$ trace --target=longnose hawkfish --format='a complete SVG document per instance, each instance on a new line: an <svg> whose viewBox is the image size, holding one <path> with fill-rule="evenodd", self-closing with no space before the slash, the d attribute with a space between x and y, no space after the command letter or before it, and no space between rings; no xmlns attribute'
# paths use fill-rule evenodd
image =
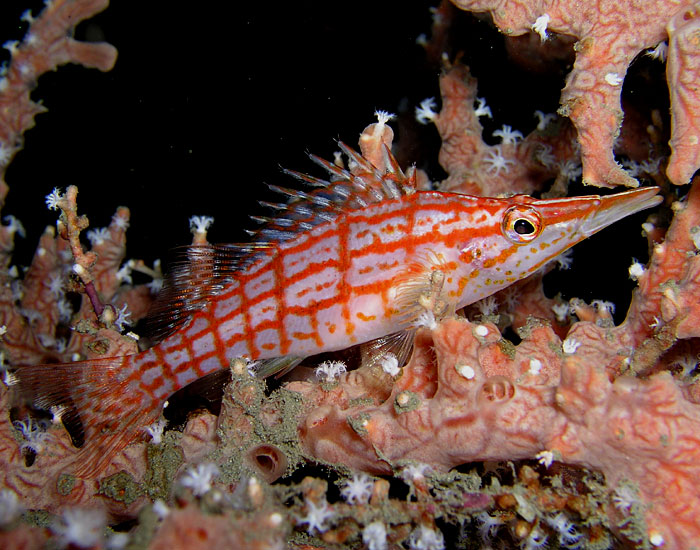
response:
<svg viewBox="0 0 700 550"><path fill-rule="evenodd" d="M21 391L41 410L62 405L78 414L85 442L76 462L76 476L97 474L117 451L144 435L144 428L157 420L169 395L198 379L230 366L235 357L257 362L257 375L266 376L298 364L304 357L379 340L384 343L374 350L389 350L394 345L405 347L406 337L438 309L455 310L482 299L531 274L570 247L625 216L659 204L658 187L642 188L612 195L539 200L522 194L508 198L485 198L442 192L416 190L414 170L403 172L385 146L383 171L341 142L340 147L349 159L350 170L312 156L330 175L328 181L294 172L287 172L312 186L308 192L276 188L290 197L287 203L270 205L278 211L276 217L266 219L248 245L193 245L171 275L151 315L158 344L134 355L68 363L20 367L16 373Z"/></svg>

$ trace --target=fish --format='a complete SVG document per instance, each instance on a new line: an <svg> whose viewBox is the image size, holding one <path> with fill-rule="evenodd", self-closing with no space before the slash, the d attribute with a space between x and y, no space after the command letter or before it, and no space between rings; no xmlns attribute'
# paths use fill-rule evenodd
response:
<svg viewBox="0 0 700 550"><path fill-rule="evenodd" d="M488 296L532 274L577 243L626 216L660 204L659 187L644 187L616 194L543 199L523 195L493 198L417 189L415 168L403 171L385 145L382 171L343 142L338 142L350 169L310 155L328 174L325 179L285 169L285 173L307 184L308 191L270 186L288 198L282 203L264 203L276 215L256 218L262 224L245 244L191 245L172 270L148 318L153 347L132 355L91 359L72 363L22 366L16 373L21 394L37 408L63 407L82 428L84 442L77 456L74 475L87 478L101 472L117 452L146 435L144 430L158 420L169 397L183 387L228 368L239 357L254 362L256 375L264 377L291 369L308 356L380 341L374 348L376 354L409 349L415 329L450 311L455 311Z"/></svg>

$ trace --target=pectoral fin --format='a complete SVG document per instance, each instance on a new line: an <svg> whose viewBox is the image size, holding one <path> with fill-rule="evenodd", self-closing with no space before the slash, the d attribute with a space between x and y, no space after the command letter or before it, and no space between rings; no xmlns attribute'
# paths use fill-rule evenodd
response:
<svg viewBox="0 0 700 550"><path fill-rule="evenodd" d="M391 307L400 320L401 324L408 329L426 325L426 316L434 320L443 316L449 312L450 305L443 291L447 270L441 257L436 254L430 254L422 261L417 261L408 265L406 269L397 276L397 283L394 288L395 296Z"/></svg>

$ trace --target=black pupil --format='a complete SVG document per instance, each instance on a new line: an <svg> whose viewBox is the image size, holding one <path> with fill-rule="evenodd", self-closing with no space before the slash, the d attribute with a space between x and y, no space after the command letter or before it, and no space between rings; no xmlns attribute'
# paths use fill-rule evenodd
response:
<svg viewBox="0 0 700 550"><path fill-rule="evenodd" d="M522 218L516 220L514 224L514 228L515 232L521 235L525 235L532 234L535 230L533 224L527 220Z"/></svg>

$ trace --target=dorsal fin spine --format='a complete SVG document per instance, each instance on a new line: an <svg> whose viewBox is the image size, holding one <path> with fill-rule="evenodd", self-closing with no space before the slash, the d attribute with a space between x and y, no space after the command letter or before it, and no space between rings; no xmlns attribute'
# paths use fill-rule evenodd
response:
<svg viewBox="0 0 700 550"><path fill-rule="evenodd" d="M353 175L349 171L345 170L330 162L314 155L309 155L310 159L331 174L334 175L340 179L348 181L352 181Z"/></svg>
<svg viewBox="0 0 700 550"><path fill-rule="evenodd" d="M314 187L327 187L332 184L328 181L296 171L283 168L282 171L283 173L292 177L306 184L310 185Z"/></svg>
<svg viewBox="0 0 700 550"><path fill-rule="evenodd" d="M290 197L303 198L303 192L287 188L272 184L265 184L271 191Z"/></svg>
<svg viewBox="0 0 700 550"><path fill-rule="evenodd" d="M386 192L388 196L393 199L397 199L401 197L402 193L394 183L393 181L385 177L386 178L382 178L382 185Z"/></svg>
<svg viewBox="0 0 700 550"><path fill-rule="evenodd" d="M155 310L148 316L153 327L152 336L159 340L171 334L185 323L190 315L203 307L211 297L221 292L236 276L236 272L273 253L279 244L290 240L320 224L332 222L344 212L363 208L387 200L394 200L415 191L415 170L409 170L410 178L406 178L388 148L384 149L386 173L382 174L374 165L340 141L338 145L353 166L352 172L312 154L309 158L330 174L330 182L289 170L283 172L315 187L307 192L268 184L269 189L289 197L288 203L276 203L260 202L264 206L269 207L276 211L276 216L250 216L253 220L263 225L259 229L247 232L254 238L252 244L220 246L211 245L191 247L172 271L162 297L157 298Z"/></svg>
<svg viewBox="0 0 700 550"><path fill-rule="evenodd" d="M361 155L341 141L339 141L338 144L342 152L347 155L349 159L362 169L363 171L374 174L378 179L382 176L375 166L361 156Z"/></svg>
<svg viewBox="0 0 700 550"><path fill-rule="evenodd" d="M387 168L387 171L398 176L403 179L405 176L397 162L395 158L391 153L388 146L384 145L383 150L383 157L384 163Z"/></svg>
<svg viewBox="0 0 700 550"><path fill-rule="evenodd" d="M266 208L270 208L271 209L280 211L281 210L286 210L288 207L288 205L284 203L274 203L266 201L259 201L257 203Z"/></svg>

